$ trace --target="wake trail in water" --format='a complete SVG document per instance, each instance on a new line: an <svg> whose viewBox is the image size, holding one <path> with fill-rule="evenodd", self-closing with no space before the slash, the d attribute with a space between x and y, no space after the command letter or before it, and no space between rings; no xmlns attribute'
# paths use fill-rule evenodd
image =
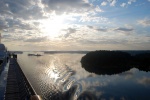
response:
<svg viewBox="0 0 150 100"><path fill-rule="evenodd" d="M77 84L75 77L72 76L75 74L75 70L74 72L73 70L68 67L70 66L64 65L62 64L60 60L56 57L52 59L49 66L48 65L43 74L47 74L45 75L40 75L40 78L38 78L43 80L44 81L39 80L40 91L41 91L43 99L48 100L46 99L51 100L53 99L54 100L56 99L58 100L69 99L74 100L78 97L80 90L81 92L82 87L78 82ZM71 91L71 94L68 93Z"/></svg>

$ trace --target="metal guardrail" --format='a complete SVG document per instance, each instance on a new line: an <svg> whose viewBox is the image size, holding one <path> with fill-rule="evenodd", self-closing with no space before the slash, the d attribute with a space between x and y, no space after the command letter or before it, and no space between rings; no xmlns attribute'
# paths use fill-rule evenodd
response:
<svg viewBox="0 0 150 100"><path fill-rule="evenodd" d="M27 78L20 67L17 61L17 55L14 56L13 54L13 58L9 59L11 60L10 62L11 70L9 71L16 71L11 73L14 73L15 78L14 78L11 80L15 80L17 84L18 90L18 92L17 92L19 96L20 100L43 100L39 97L41 96L38 96L32 86ZM6 92L7 94L7 90L6 88ZM13 85L11 82L10 83ZM7 100L6 97L5 99Z"/></svg>
<svg viewBox="0 0 150 100"><path fill-rule="evenodd" d="M15 61L14 61L16 65L16 70L18 70L17 73L18 77L18 81L23 84L25 84L21 87L23 88L24 86L24 91L26 91L28 95L37 95L35 91L29 81L24 74L18 63L17 62L15 58Z"/></svg>

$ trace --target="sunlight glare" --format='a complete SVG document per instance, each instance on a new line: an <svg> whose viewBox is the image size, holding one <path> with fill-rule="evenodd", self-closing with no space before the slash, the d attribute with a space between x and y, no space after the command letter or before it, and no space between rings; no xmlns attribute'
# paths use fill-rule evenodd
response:
<svg viewBox="0 0 150 100"><path fill-rule="evenodd" d="M62 29L63 29L64 16L55 16L55 17L40 21L41 25L40 23L40 28L43 33L47 36L51 37L55 37L59 35L59 33L61 30Z"/></svg>

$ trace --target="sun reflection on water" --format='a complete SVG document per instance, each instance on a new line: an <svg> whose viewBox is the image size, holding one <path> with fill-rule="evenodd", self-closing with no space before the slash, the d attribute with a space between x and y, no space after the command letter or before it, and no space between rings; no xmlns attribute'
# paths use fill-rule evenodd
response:
<svg viewBox="0 0 150 100"><path fill-rule="evenodd" d="M53 65L51 65L51 69L47 69L46 72L48 76L49 77L53 79L54 81L55 83L57 79L61 77L60 76L56 69L55 70L55 66Z"/></svg>

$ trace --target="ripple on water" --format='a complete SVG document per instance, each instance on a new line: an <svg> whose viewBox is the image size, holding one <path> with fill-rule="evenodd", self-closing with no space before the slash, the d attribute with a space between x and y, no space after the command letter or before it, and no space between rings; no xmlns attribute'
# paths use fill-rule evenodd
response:
<svg viewBox="0 0 150 100"><path fill-rule="evenodd" d="M56 100L54 99L60 100L64 100L71 99L73 100L78 97L79 93L80 93L82 88L81 84L80 84L76 82L76 78L74 77L75 71L71 69L71 67L66 65L66 64L61 62L60 59L54 56L31 57L25 56L22 58L21 67L22 65L23 69L31 82L36 91L38 91L38 94L40 94L44 100ZM18 59L21 60L21 58Z"/></svg>
<svg viewBox="0 0 150 100"><path fill-rule="evenodd" d="M62 65L59 61L60 60L55 59L51 60L51 62L49 66L45 66L44 70L46 71L40 72L38 68L38 71L36 73L40 74L37 76L39 77L37 81L38 81L38 85L39 85L41 93L42 93L42 98L46 100L47 99L53 100L57 99L60 100L62 100L60 99L65 100L63 99L67 97L63 94L64 87L68 87L64 90L69 90L74 83L76 81L74 77L70 77L75 74L75 71L72 70L67 66ZM74 92L71 94L75 93L75 95L77 95L76 92ZM71 97L73 96L71 95L70 95ZM77 86L76 84L75 86ZM67 93L69 93L68 91ZM72 92L72 89L71 90Z"/></svg>

